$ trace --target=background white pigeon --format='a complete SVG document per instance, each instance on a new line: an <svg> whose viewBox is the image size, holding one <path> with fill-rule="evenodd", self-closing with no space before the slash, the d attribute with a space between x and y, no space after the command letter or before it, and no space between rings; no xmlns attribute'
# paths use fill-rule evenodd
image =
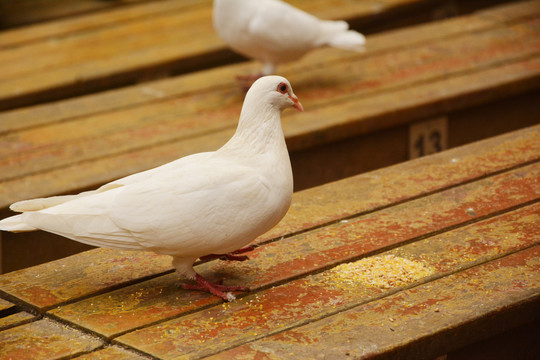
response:
<svg viewBox="0 0 540 360"><path fill-rule="evenodd" d="M173 264L180 276L196 281L192 284L183 284L184 288L205 290L226 300L235 299L228 291L248 290L241 286L226 286L209 282L194 271L193 264L196 259L213 254L225 254L231 259L239 259L230 253L244 252L243 247L278 223L289 208L293 190L293 180L290 162L281 125L281 110L291 106L304 111L286 78L268 75L256 81L246 95L236 132L230 140L217 151L190 155L164 165L111 182L95 190L78 194L22 201L12 205L10 209L24 213L0 220L0 230L17 232L41 229L90 245L123 249L148 250L173 257Z"/></svg>
<svg viewBox="0 0 540 360"><path fill-rule="evenodd" d="M257 76L274 74L278 64L296 60L312 49L324 46L329 46L349 50L359 51L364 49L365 37L356 31L348 30L349 26L345 21L335 21L321 20L280 0L214 0L213 19L215 29L219 36L233 49L239 53L250 58L256 59L264 63L262 74Z"/></svg>

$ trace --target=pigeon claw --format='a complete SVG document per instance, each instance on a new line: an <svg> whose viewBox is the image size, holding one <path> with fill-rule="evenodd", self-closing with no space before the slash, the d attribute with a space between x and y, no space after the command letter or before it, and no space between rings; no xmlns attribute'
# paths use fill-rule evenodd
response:
<svg viewBox="0 0 540 360"><path fill-rule="evenodd" d="M249 260L249 257L245 255L237 255L254 250L257 246L255 245L249 245L251 246L244 247L227 254L211 254L200 257L201 262L202 261L207 261L215 259L234 261L244 261Z"/></svg>
<svg viewBox="0 0 540 360"><path fill-rule="evenodd" d="M201 262L202 261L207 261L215 259L225 260L234 261L245 261L249 259L249 257L245 255L237 255L230 253L232 254L211 254L200 257Z"/></svg>
<svg viewBox="0 0 540 360"><path fill-rule="evenodd" d="M232 254L239 254L252 251L260 245L250 245L243 248L238 249L232 252Z"/></svg>
<svg viewBox="0 0 540 360"><path fill-rule="evenodd" d="M183 289L190 290L195 290L206 291L227 301L232 301L236 299L235 296L230 293L232 291L249 291L249 288L242 286L229 286L218 284L214 284L210 282L197 273L195 279L196 284L191 284L185 283L181 285Z"/></svg>

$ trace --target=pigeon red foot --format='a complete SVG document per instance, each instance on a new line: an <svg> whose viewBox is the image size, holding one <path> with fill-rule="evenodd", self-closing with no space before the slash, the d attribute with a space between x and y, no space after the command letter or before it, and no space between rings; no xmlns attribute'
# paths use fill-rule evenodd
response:
<svg viewBox="0 0 540 360"><path fill-rule="evenodd" d="M214 284L210 282L197 273L194 280L197 284L185 283L181 284L181 288L188 290L197 290L206 291L227 301L231 301L235 300L235 296L230 293L232 291L249 291L249 288L244 286L228 286L220 284Z"/></svg>

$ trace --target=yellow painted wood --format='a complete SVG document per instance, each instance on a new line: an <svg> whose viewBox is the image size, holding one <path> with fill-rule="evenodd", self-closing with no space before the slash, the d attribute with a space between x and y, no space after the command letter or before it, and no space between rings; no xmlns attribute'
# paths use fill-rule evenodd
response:
<svg viewBox="0 0 540 360"><path fill-rule="evenodd" d="M258 340L218 354L209 359L251 359L255 358L278 359L316 358L321 354L328 358L366 358L378 356L393 358L435 358L459 347L521 324L538 318L540 278L537 274L539 264L540 246L531 248L481 265L380 299L313 323ZM178 358L173 346L168 344L171 351L159 357L165 360ZM218 347L209 351L220 351ZM148 343L148 348L152 348L152 343Z"/></svg>
<svg viewBox="0 0 540 360"><path fill-rule="evenodd" d="M478 227L483 230L468 230L466 234L446 234L447 229L464 225L472 219L490 217L522 203L536 200L540 187L534 183L540 174L540 166L532 166L469 184L363 216L352 218L336 224L264 245L249 254L250 260L242 263L228 262L212 262L199 265L195 269L209 279L223 278L225 284L244 285L254 292L300 277L304 278L312 272L333 266L340 262L365 256L399 244L411 242L430 233L446 232L438 241L424 247L422 259L444 271L455 271L457 267L463 267L527 247L535 242L533 233L527 232L526 236L519 235L504 242L493 238L481 240L469 240L481 236L490 228L503 228L510 224L523 230L529 229L540 217L535 215L540 206L534 206L501 222L493 221ZM179 290L175 285L179 278L175 273L50 310L51 314L108 337L114 337L141 327L221 302L218 298L202 293ZM441 251L441 243L448 237L454 239ZM185 328L198 327L200 320ZM310 318L303 312L298 318ZM494 243L493 245L485 248L481 244ZM176 335L179 342L184 342L180 336ZM332 203L324 202L329 207L333 207ZM296 292L283 290L284 294ZM191 333L186 331L186 336L191 338ZM260 297L256 293L251 299ZM327 294L320 294L324 299ZM238 319L243 322L248 319Z"/></svg>
<svg viewBox="0 0 540 360"><path fill-rule="evenodd" d="M187 74L182 76L150 82L127 88L62 101L54 103L34 106L0 113L0 120L3 125L0 129L0 133L40 125L62 121L68 121L72 118L77 118L103 112L109 112L142 104L149 104L201 92L205 93L224 88L237 88L237 84L234 79L235 75L258 71L259 64L249 63L207 70L201 73ZM403 48L416 47L420 44L458 36L466 33L490 29L496 26L493 22L477 16L467 16L431 24L427 24L376 35L370 36L369 54L377 55L381 52L398 51ZM345 60L349 57L357 57L357 54L329 49L321 49L297 63L285 65L282 72L286 74L301 74L309 69L319 67L326 63Z"/></svg>
<svg viewBox="0 0 540 360"><path fill-rule="evenodd" d="M47 319L37 321L6 330L0 332L0 359L4 360L13 359L26 359L30 360L51 359L59 359L64 358L93 350L102 345L101 341L96 338Z"/></svg>
<svg viewBox="0 0 540 360"><path fill-rule="evenodd" d="M36 319L35 315L25 312L16 312L16 313L2 317L0 317L0 331L16 326L20 326L21 325L32 321Z"/></svg>
<svg viewBox="0 0 540 360"><path fill-rule="evenodd" d="M498 28L450 39L438 47L447 47L444 52L433 52L430 43L392 53L381 52L370 57L349 54L346 61L333 61L324 69L292 74L298 78L295 88L308 111L304 114L284 113L284 128L290 150L296 151L345 138L391 127L444 111L453 111L482 102L534 89L540 76L539 58L535 57L539 44L531 35L537 25L527 20L519 25L523 31L517 32L510 28ZM83 161L94 174L101 172L102 164L127 153L147 151L163 144L178 143L186 152L173 151L166 159L155 158L154 166L183 155L216 148L224 143L236 124L242 98L241 92L236 88L209 88L198 94L187 93L177 98L165 98L143 105L28 129L0 136L1 164L6 188L22 176L28 179L50 169L72 167ZM469 62L462 55L474 41L475 45L475 62ZM79 188L100 184L90 176L84 176L90 182L82 185L66 178L68 183ZM141 165L133 171L126 169L120 176L146 169ZM198 78L194 75L183 83L188 84ZM52 193L44 189L43 193L29 196L34 197ZM439 77L443 68L448 73L447 77ZM23 190L9 193L23 195ZM354 76L343 77L347 71ZM523 44L522 39L533 39ZM47 180L40 182L46 188ZM190 143L197 145L189 149Z"/></svg>
<svg viewBox="0 0 540 360"><path fill-rule="evenodd" d="M40 22L70 16L74 16L100 10L122 6L127 4L141 2L141 0L122 0L120 3L94 0L23 0L13 1L5 0L0 2L0 28L6 28L15 27L31 23Z"/></svg>
<svg viewBox="0 0 540 360"><path fill-rule="evenodd" d="M490 174L506 171L511 168L540 160L540 125L532 128L501 136L412 161L303 191L294 194L291 208L280 224L257 241L261 242L286 237L341 220L354 215L368 213L390 206L394 203L405 201L464 183L475 181ZM169 258L137 252L125 252L107 249L97 249L27 269L0 275L0 289L42 311L76 299L105 291L114 286L124 286L140 278L157 275L172 270ZM114 271L109 270L112 265Z"/></svg>
<svg viewBox="0 0 540 360"><path fill-rule="evenodd" d="M100 15L93 14L57 25L39 25L25 31L17 31L0 36L0 48L4 43L4 51L0 51L0 64L5 70L0 76L5 86L0 86L0 103L2 108L12 108L22 105L105 89L109 86L117 86L130 83L147 77L166 74L170 71L181 72L215 65L231 60L232 56L218 38L211 25L211 2L192 0L184 6L178 5L184 2L159 1L154 4L140 3L127 7L126 14L119 15L120 11L114 9L103 14L103 19L95 19ZM323 18L344 18L357 21L375 16L389 24L393 16L401 20L408 18L404 14L396 17L393 12L417 12L419 2L424 8L441 5L420 0L384 2L370 0L360 1L311 1L301 0L292 3ZM37 38L33 42L31 33L36 33Z"/></svg>
<svg viewBox="0 0 540 360"><path fill-rule="evenodd" d="M148 358L139 355L128 350L118 347L110 346L103 349L94 351L74 358L76 360L138 360L143 360Z"/></svg>
<svg viewBox="0 0 540 360"><path fill-rule="evenodd" d="M146 252L122 251L100 248L81 255L76 255L64 258L38 266L8 273L0 276L0 290L17 298L24 303L41 312L51 307L82 297L143 278L172 270L170 258Z"/></svg>
<svg viewBox="0 0 540 360"><path fill-rule="evenodd" d="M340 349L361 351L364 347L348 347L348 339L359 345L366 339L363 324L370 323L369 331L381 354L415 355L424 348L422 338L440 346L428 347L425 353L435 356L434 349L450 350L493 333L479 331L485 323L489 329L506 329L527 320L540 299L537 292L539 198L538 186L540 126L527 129L295 194L293 208L272 243L260 238L262 245L250 254L251 260L244 263L227 263L215 261L197 265L197 270L210 278L223 276L226 283L246 282L254 291L234 303L226 304L208 294L176 289L174 273L147 280L151 276L170 271L170 266L161 262L166 258L137 253L96 250L36 267L0 276L0 290L23 307L43 312L45 319L0 331L0 356L21 356L13 351L24 347L31 358L55 358L80 356L84 359L105 359L144 353L163 359L213 355L223 358L250 358L278 343L278 356L287 358L289 351L304 358L323 351L304 344L311 338L332 357L341 356ZM362 282L344 282L334 265L364 258L376 261L387 256L422 264L431 271L402 283L388 282L383 286ZM94 339L84 328L103 334L102 340ZM419 316L431 327L425 328L415 323ZM107 346L117 342L128 350ZM397 333L394 324L408 330ZM69 323L77 324L77 331L70 327ZM339 347L327 346L329 340ZM322 330L328 335L319 339ZM337 323L335 330L326 330Z"/></svg>
<svg viewBox="0 0 540 360"><path fill-rule="evenodd" d="M3 311L11 308L15 305L14 304L10 302L0 298L0 311Z"/></svg>

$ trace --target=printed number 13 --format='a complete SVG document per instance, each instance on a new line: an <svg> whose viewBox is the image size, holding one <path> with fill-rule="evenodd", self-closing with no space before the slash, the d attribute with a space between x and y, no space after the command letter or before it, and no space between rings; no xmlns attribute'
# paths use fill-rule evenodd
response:
<svg viewBox="0 0 540 360"><path fill-rule="evenodd" d="M447 118L438 118L414 124L412 124L409 129L409 155L410 159L439 152L447 148Z"/></svg>
<svg viewBox="0 0 540 360"><path fill-rule="evenodd" d="M439 152L443 150L441 142L442 136L440 132L436 130L430 132L428 138L428 146L426 146L425 141L424 134L420 135L417 140L414 144L414 147L416 151L417 156L422 156L426 155L426 149L431 149L428 153Z"/></svg>

